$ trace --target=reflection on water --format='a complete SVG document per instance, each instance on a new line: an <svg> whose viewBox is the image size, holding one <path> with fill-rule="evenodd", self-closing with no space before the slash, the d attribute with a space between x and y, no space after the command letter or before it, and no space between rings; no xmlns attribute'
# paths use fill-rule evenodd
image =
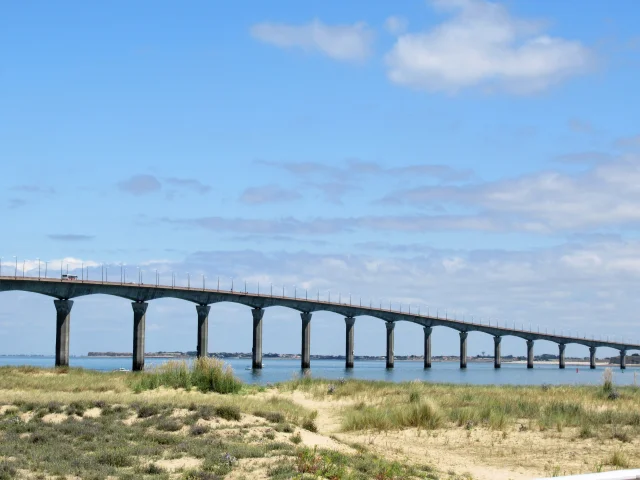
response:
<svg viewBox="0 0 640 480"><path fill-rule="evenodd" d="M604 367L598 367L595 371L583 366L578 367L567 365L567 369L561 370L555 365L536 365L534 369L527 369L525 364L513 364L503 363L501 369L495 370L492 363L469 363L466 370L459 369L457 362L434 362L431 369L425 370L421 361L396 361L394 369L386 370L384 361L356 361L353 369L344 369L344 360L312 360L312 367L310 373L313 377L334 379L349 378L372 380L382 380L394 382L417 380L442 383L497 384L531 385L550 384L601 384ZM264 362L264 369L255 371L246 368L251 366L251 359L230 359L224 360L231 365L237 377L247 383L265 384L285 381L304 374L300 367L300 360L268 358ZM123 368L131 369L131 357L107 358L85 357L71 357L70 366L107 371ZM54 367L54 357L22 357L0 357L0 365L29 365L45 367ZM635 376L640 386L640 375L634 375L640 368L629 368L623 371L613 366L615 383L625 385L634 384ZM168 359L148 358L145 366L159 365Z"/></svg>

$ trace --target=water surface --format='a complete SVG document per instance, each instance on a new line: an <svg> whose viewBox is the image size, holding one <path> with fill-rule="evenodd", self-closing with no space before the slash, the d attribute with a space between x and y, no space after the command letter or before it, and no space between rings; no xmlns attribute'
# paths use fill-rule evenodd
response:
<svg viewBox="0 0 640 480"><path fill-rule="evenodd" d="M348 378L371 380L382 380L396 382L417 380L430 382L466 384L527 385L555 384L598 384L602 382L603 367L592 370L584 366L579 367L567 365L566 369L560 370L557 365L542 364L536 365L534 369L527 369L525 364L515 364L503 363L501 369L494 369L492 363L481 363L469 362L467 370L461 370L456 362L434 362L431 369L425 370L421 361L395 361L395 369L387 370L383 360L356 361L354 369L344 369L344 360L312 360L311 373L313 377L333 379ZM301 375L300 360L292 359L265 359L263 370L251 371L251 359L225 359L225 362L231 365L235 373L243 382L262 384L285 381ZM103 371L131 368L131 357L70 357L70 366ZM29 365L49 368L54 366L54 357L28 356L0 357L0 365ZM640 369L632 368L623 371L613 366L615 383L623 385L634 384L635 378L640 385L640 375L636 374ZM144 361L146 366L158 365L168 360L164 358L148 358Z"/></svg>

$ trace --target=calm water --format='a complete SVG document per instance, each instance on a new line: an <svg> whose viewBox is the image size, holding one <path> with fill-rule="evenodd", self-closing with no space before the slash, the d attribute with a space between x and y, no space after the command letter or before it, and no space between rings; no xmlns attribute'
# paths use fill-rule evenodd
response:
<svg viewBox="0 0 640 480"><path fill-rule="evenodd" d="M495 370L492 363L469 363L467 370L460 370L457 362L434 362L431 370L424 370L421 361L396 361L394 370L386 370L384 361L356 361L354 369L348 371L344 367L344 360L312 360L311 376L331 379L348 378L394 381L395 382L417 380L432 382L465 383L472 384L502 384L525 385L556 384L601 384L604 367L598 367L595 371L583 366L578 367L567 365L566 370L561 370L555 365L536 365L534 369L527 369L525 364L503 364L501 369ZM289 380L301 373L299 360L275 359L265 359L263 371L254 371L246 369L251 365L250 359L226 359L243 382L264 384ZM131 358L124 357L118 358L71 357L70 366L106 371L122 368L131 369ZM39 357L22 356L18 357L0 357L0 365L30 365L44 367L54 367L54 357ZM614 381L619 384L634 384L634 372L638 372L636 383L640 384L640 369L630 368L624 371L614 367ZM149 358L145 362L146 366L162 364L167 359Z"/></svg>

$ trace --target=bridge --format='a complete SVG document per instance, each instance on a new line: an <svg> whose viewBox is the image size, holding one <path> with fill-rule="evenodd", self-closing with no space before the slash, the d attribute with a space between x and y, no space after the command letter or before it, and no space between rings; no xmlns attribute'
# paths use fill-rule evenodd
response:
<svg viewBox="0 0 640 480"><path fill-rule="evenodd" d="M624 369L627 351L640 350L639 344L599 340L591 338L551 333L543 333L504 326L463 321L440 316L396 309L377 308L372 305L352 304L351 300L334 302L321 300L318 294L316 299L304 297L279 295L255 293L244 291L213 289L161 285L156 277L156 284L105 281L92 281L70 277L58 279L14 276L0 276L0 291L26 291L53 297L56 311L56 333L55 366L69 366L69 339L70 315L75 298L95 294L106 294L131 300L133 312L133 371L144 370L145 318L149 301L161 298L175 298L195 303L197 317L197 356L206 356L208 351L208 317L212 303L231 302L250 306L253 319L252 365L254 369L262 368L262 321L266 307L280 306L299 311L302 324L301 355L301 368L310 368L311 319L314 312L327 311L342 315L345 320L346 368L354 368L354 330L356 318L360 316L369 316L386 321L386 368L394 368L394 329L396 322L405 321L421 325L424 332L424 368L431 368L431 340L433 327L441 326L458 330L460 337L460 368L467 368L467 338L470 331L482 332L494 336L494 368L501 368L501 338L509 335L525 339L527 348L527 368L534 368L534 341L546 340L559 344L559 368L565 368L565 348L567 344L579 344L590 348L590 368L596 368L596 348L609 347L620 351L620 368Z"/></svg>

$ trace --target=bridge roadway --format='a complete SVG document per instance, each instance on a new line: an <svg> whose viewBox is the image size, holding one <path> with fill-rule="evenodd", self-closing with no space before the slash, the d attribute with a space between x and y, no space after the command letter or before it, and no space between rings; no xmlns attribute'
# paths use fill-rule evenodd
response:
<svg viewBox="0 0 640 480"><path fill-rule="evenodd" d="M424 368L431 368L431 336L433 327L444 326L460 331L460 368L467 368L467 336L470 331L484 332L494 337L494 368L500 368L501 357L500 353L501 337L509 335L527 340L527 368L533 368L534 358L533 349L535 340L546 340L557 343L559 347L559 368L565 368L565 346L571 342L589 347L591 369L595 368L596 347L609 347L620 351L620 368L624 369L626 353L632 350L640 350L640 345L635 344L605 341L582 337L552 334L462 321L436 315L423 315L413 312L363 306L342 302L332 302L313 299L211 289L116 282L80 280L66 280L13 276L2 276L0 280L0 291L26 291L54 297L56 312L56 366L67 366L69 361L69 338L70 316L74 298L95 294L103 294L121 297L132 301L133 315L133 370L143 370L144 364L145 320L148 301L161 298L177 298L195 303L197 315L197 356L206 356L208 344L208 317L211 303L230 302L242 304L252 308L253 325L252 368L262 368L262 321L265 309L274 306L281 306L300 311L302 323L301 364L303 369L310 367L310 327L313 311L329 311L345 316L346 368L352 368L354 361L354 326L356 317L366 315L386 321L386 367L392 369L394 365L394 328L397 321L407 321L424 326Z"/></svg>

